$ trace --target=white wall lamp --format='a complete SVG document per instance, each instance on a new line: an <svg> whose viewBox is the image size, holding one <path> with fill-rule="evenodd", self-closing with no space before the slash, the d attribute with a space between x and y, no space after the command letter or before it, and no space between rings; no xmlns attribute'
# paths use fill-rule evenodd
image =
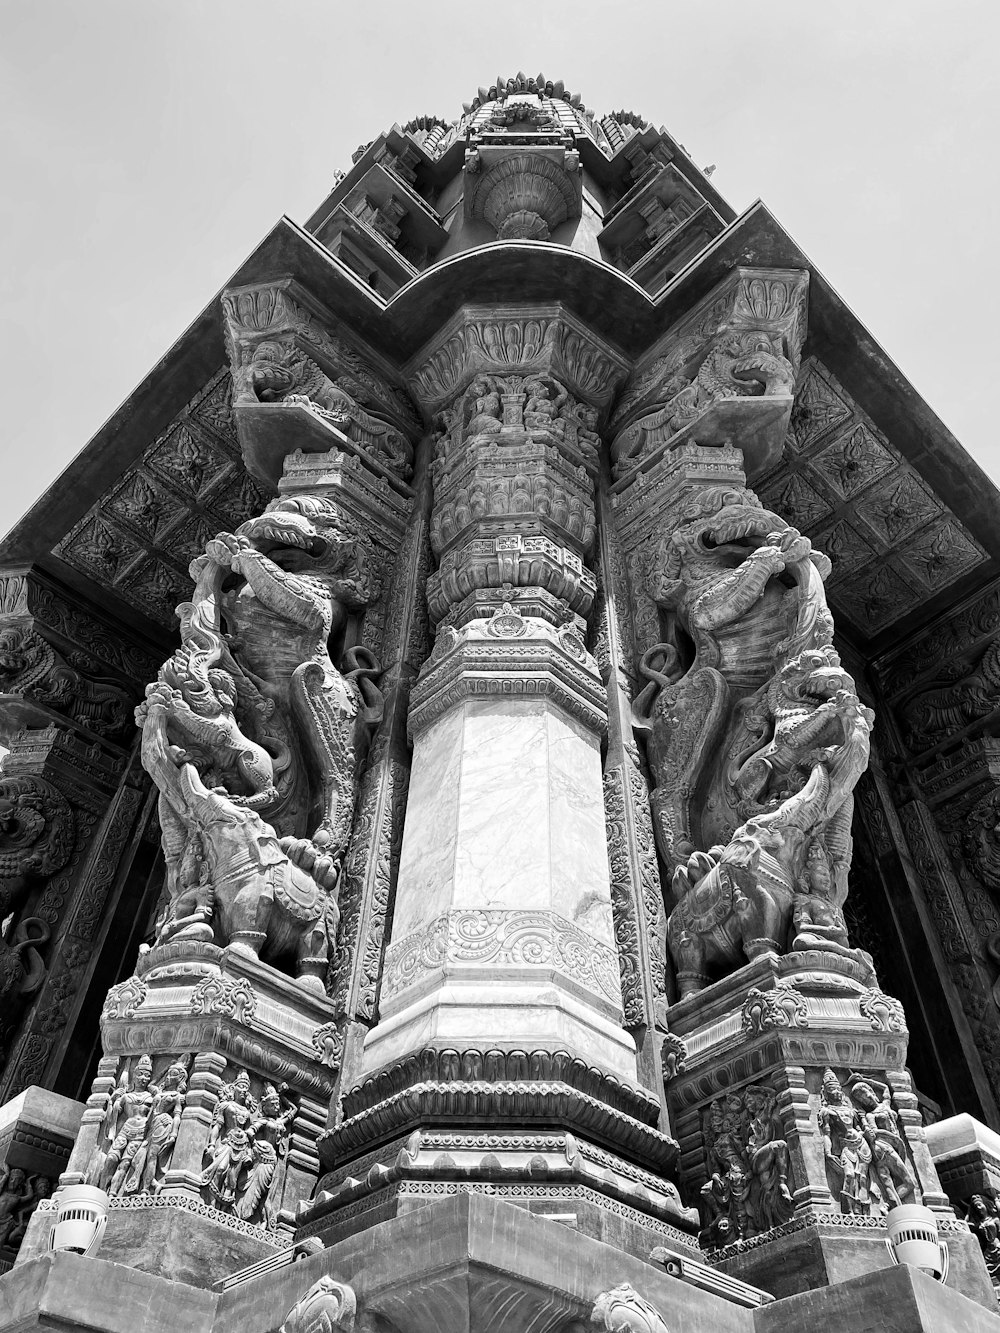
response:
<svg viewBox="0 0 1000 1333"><path fill-rule="evenodd" d="M931 1210L923 1205L905 1204L889 1210L886 1219L887 1236L886 1245L894 1264L917 1267L942 1283L946 1282L949 1269L949 1251L946 1243L938 1238L937 1222Z"/></svg>
<svg viewBox="0 0 1000 1333"><path fill-rule="evenodd" d="M103 1238L108 1218L109 1196L105 1191L92 1186L79 1184L64 1187L57 1197L57 1216L48 1241L51 1251L67 1250L89 1258L95 1256Z"/></svg>

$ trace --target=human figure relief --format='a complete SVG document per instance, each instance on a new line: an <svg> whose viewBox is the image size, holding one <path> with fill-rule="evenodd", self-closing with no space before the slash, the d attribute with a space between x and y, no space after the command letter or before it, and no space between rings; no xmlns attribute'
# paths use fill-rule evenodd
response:
<svg viewBox="0 0 1000 1333"><path fill-rule="evenodd" d="M800 946L849 952L838 916L846 895L854 785L867 764L871 719L831 644L833 627L822 584L830 563L801 534L763 506L745 487L706 486L691 497L654 558L649 587L665 617L666 637L644 653L639 670L650 682L632 706L635 729L644 736L655 783L651 798L658 849L673 874L677 904L668 922L668 943L679 971L682 996L702 988L716 975L766 951L785 952L793 929Z"/></svg>
<svg viewBox="0 0 1000 1333"><path fill-rule="evenodd" d="M289 1100L283 1103L281 1095L273 1085L267 1084L261 1100L259 1113L252 1123L253 1140L251 1164L234 1212L239 1217L250 1221L259 1210L265 1226L272 1227L275 1219L271 1199L279 1162L287 1153L290 1127L299 1108Z"/></svg>
<svg viewBox="0 0 1000 1333"><path fill-rule="evenodd" d="M181 1061L175 1061L169 1065L153 1098L147 1130L139 1191L146 1193L155 1193L159 1190L175 1144L186 1099L187 1083L187 1064Z"/></svg>
<svg viewBox="0 0 1000 1333"><path fill-rule="evenodd" d="M0 1170L0 1249L7 1247L12 1248L12 1234L18 1225L20 1213L25 1206L34 1202L34 1190L28 1180L27 1173L21 1169L4 1165Z"/></svg>
<svg viewBox="0 0 1000 1333"><path fill-rule="evenodd" d="M252 1161L252 1125L258 1109L256 1101L250 1094L250 1079L245 1071L240 1071L233 1083L224 1085L220 1090L204 1155L207 1161L202 1174L202 1184L208 1188L214 1200L220 1207L231 1208L238 1200L242 1174Z"/></svg>
<svg viewBox="0 0 1000 1333"><path fill-rule="evenodd" d="M88 1170L88 1182L106 1190L112 1196L134 1193L139 1189L145 1157L144 1148L154 1101L160 1089L152 1082L153 1065L149 1055L141 1055L130 1074L128 1069L123 1070L117 1084L110 1094L102 1128L102 1140L110 1145L105 1151L98 1145Z"/></svg>

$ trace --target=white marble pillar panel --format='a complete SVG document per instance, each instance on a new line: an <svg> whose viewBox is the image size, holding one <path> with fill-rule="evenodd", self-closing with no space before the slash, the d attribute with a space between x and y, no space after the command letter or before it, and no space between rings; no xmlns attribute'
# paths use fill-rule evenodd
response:
<svg viewBox="0 0 1000 1333"><path fill-rule="evenodd" d="M550 699L496 696L461 700L416 737L392 931L380 1000L380 1022L366 1040L366 1070L371 1071L430 1042L462 1048L563 1048L626 1079L635 1080L634 1042L622 1028L620 979L612 919L598 735Z"/></svg>

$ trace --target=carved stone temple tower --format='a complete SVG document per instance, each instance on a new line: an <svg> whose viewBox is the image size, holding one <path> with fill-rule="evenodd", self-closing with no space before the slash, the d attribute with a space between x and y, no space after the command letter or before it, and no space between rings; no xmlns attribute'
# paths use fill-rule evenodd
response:
<svg viewBox="0 0 1000 1333"><path fill-rule="evenodd" d="M673 138L629 111L598 117L560 83L521 75L482 89L455 122L423 117L365 144L304 228L283 218L59 482L0 546L0 1242L0 1330L48 1327L226 1333L732 1330L783 1333L822 1320L890 1329L1000 1330L1000 986L999 495L762 204L737 217ZM898 1205L923 1205L951 1254L947 1285L889 1258L885 1218ZM108 1225L96 1257L48 1249L74 1185L106 1193Z"/></svg>

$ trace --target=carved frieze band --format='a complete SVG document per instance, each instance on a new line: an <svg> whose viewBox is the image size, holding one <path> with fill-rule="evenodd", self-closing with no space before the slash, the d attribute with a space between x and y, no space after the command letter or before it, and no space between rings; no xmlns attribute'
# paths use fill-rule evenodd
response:
<svg viewBox="0 0 1000 1333"><path fill-rule="evenodd" d="M442 914L425 929L388 947L381 999L383 1004L429 975L454 965L478 968L544 968L554 970L608 999L617 1009L622 1001L617 953L555 913L491 909L468 909Z"/></svg>

